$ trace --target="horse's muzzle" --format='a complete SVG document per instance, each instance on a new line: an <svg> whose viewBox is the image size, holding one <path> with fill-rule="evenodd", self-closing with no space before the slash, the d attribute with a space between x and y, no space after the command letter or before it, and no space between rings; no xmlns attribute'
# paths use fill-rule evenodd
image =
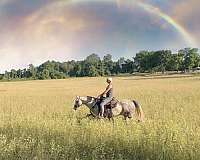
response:
<svg viewBox="0 0 200 160"><path fill-rule="evenodd" d="M75 104L74 106L74 110L76 111L77 110L77 106Z"/></svg>

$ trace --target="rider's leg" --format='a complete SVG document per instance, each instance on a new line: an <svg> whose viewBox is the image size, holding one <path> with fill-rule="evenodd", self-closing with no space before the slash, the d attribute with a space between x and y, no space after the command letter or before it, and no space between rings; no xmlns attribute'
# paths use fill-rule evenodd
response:
<svg viewBox="0 0 200 160"><path fill-rule="evenodd" d="M103 117L104 113L104 108L105 102L103 100L100 105L100 116Z"/></svg>
<svg viewBox="0 0 200 160"><path fill-rule="evenodd" d="M100 112L100 116L103 117L104 113L104 106L112 100L112 98L108 97L106 98L101 102L100 107L101 111Z"/></svg>

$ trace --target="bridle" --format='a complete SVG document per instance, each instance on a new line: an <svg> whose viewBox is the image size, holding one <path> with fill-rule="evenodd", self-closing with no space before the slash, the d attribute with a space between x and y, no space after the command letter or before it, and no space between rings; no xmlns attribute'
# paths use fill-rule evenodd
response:
<svg viewBox="0 0 200 160"><path fill-rule="evenodd" d="M76 109L78 108L82 105L77 104L79 103L79 100L81 100L80 97L77 97L76 101L75 99L74 110L78 110Z"/></svg>

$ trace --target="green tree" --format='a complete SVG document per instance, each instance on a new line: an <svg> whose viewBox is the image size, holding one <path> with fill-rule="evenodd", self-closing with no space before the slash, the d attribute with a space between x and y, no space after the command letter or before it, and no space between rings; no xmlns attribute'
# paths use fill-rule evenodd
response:
<svg viewBox="0 0 200 160"><path fill-rule="evenodd" d="M8 80L10 80L10 73L7 71L6 70L3 78L3 79Z"/></svg>
<svg viewBox="0 0 200 160"><path fill-rule="evenodd" d="M200 67L200 56L199 54L195 65L198 67Z"/></svg>
<svg viewBox="0 0 200 160"><path fill-rule="evenodd" d="M108 54L104 56L102 62L102 68L104 71L105 75L111 75L113 68L113 66L112 55Z"/></svg>
<svg viewBox="0 0 200 160"><path fill-rule="evenodd" d="M50 78L49 71L48 69L44 69L41 76L41 79L49 79Z"/></svg>
<svg viewBox="0 0 200 160"><path fill-rule="evenodd" d="M98 70L97 70L95 66L91 65L89 68L88 72L88 76L93 77L99 76Z"/></svg>
<svg viewBox="0 0 200 160"><path fill-rule="evenodd" d="M157 63L160 63L160 66L162 73L165 73L166 69L169 70L169 69L171 66L170 67L170 63L172 56L172 52L169 50L164 50L160 51L160 56L158 60L159 61L161 61Z"/></svg>
<svg viewBox="0 0 200 160"><path fill-rule="evenodd" d="M151 65L152 53L147 51L140 51L139 54L138 52L134 58L134 63L136 67L139 72L145 72L150 70L151 67L152 69Z"/></svg>
<svg viewBox="0 0 200 160"><path fill-rule="evenodd" d="M3 74L0 74L0 80L2 80L4 76Z"/></svg>
<svg viewBox="0 0 200 160"><path fill-rule="evenodd" d="M71 70L70 69L69 75L72 77L81 77L82 75L82 62L77 62Z"/></svg>
<svg viewBox="0 0 200 160"><path fill-rule="evenodd" d="M100 73L98 73L100 76L109 75L110 71L106 70L108 71L105 71L105 65L103 61L99 61L101 62L99 63L97 69L98 67L98 72ZM106 72L107 72L107 73L106 74Z"/></svg>
<svg viewBox="0 0 200 160"><path fill-rule="evenodd" d="M22 77L22 71L23 70L19 69L17 71L17 76L20 80Z"/></svg>
<svg viewBox="0 0 200 160"><path fill-rule="evenodd" d="M22 78L27 78L28 76L27 69L26 68L22 70Z"/></svg>
<svg viewBox="0 0 200 160"><path fill-rule="evenodd" d="M186 48L180 52L183 52L184 54L184 67L186 68L183 68L189 72L192 68L194 68L196 64L198 61L199 54L198 53L198 49L196 48L191 48L193 49L189 48Z"/></svg>
<svg viewBox="0 0 200 160"><path fill-rule="evenodd" d="M35 68L33 64L29 64L29 68L30 78L35 79L37 79L36 74L37 76L37 70L36 66Z"/></svg>
<svg viewBox="0 0 200 160"><path fill-rule="evenodd" d="M134 65L133 61L129 60L131 59L126 59L128 60L125 60L124 64L122 64L122 73L133 73L134 71Z"/></svg>
<svg viewBox="0 0 200 160"><path fill-rule="evenodd" d="M99 63L101 61L100 57L96 54L94 54L94 53L86 57L85 61L88 63L95 65Z"/></svg>
<svg viewBox="0 0 200 160"><path fill-rule="evenodd" d="M82 76L99 76L100 74L100 69L99 67L101 63L101 61L100 57L96 54L92 54L88 56L87 56L85 60L83 61L82 66Z"/></svg>
<svg viewBox="0 0 200 160"><path fill-rule="evenodd" d="M11 69L10 76L11 79L16 79L17 77L17 71L15 69Z"/></svg>

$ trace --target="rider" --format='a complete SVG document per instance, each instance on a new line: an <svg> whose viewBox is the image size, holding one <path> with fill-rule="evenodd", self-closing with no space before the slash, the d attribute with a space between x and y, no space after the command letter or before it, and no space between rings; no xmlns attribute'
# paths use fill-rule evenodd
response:
<svg viewBox="0 0 200 160"><path fill-rule="evenodd" d="M104 106L108 103L113 99L113 89L112 82L112 78L107 78L107 82L108 84L104 92L98 96L98 98L105 97L100 104L100 112L99 116L102 118L104 114Z"/></svg>

